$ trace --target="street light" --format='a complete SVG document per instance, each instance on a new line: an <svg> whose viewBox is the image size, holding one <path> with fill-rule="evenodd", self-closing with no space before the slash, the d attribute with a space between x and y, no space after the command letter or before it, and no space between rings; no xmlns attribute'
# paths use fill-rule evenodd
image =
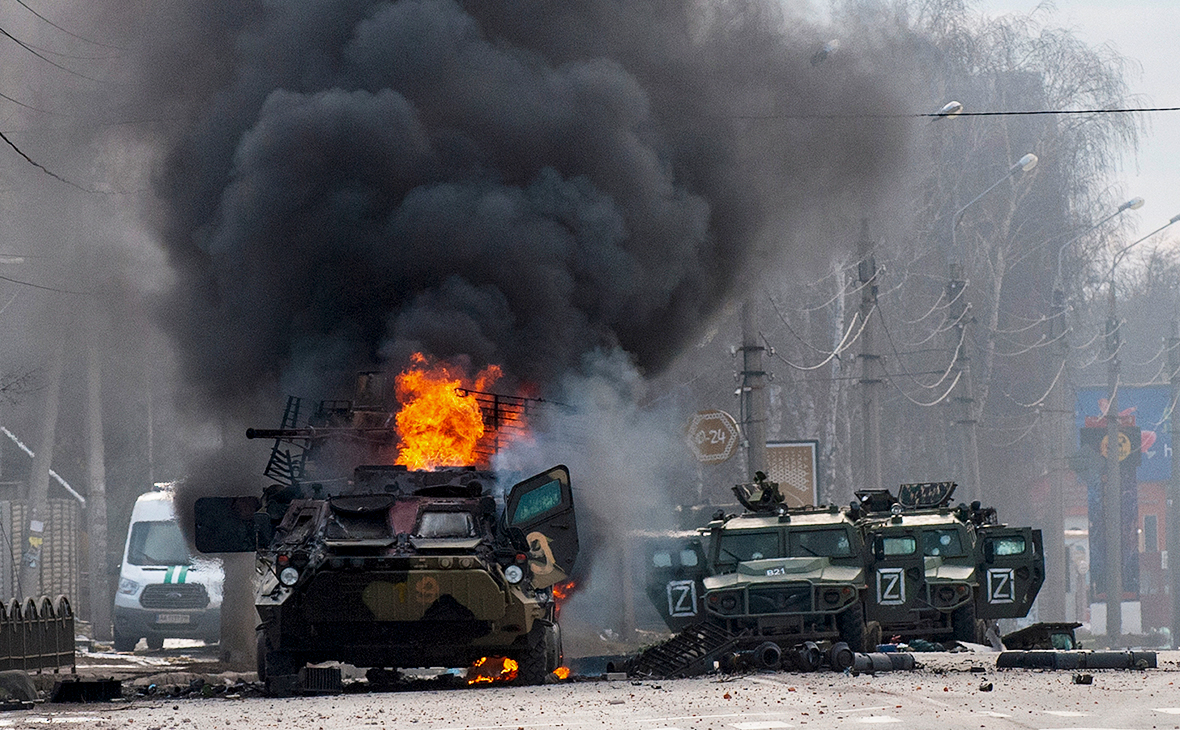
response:
<svg viewBox="0 0 1180 730"><path fill-rule="evenodd" d="M948 283L947 298L954 305L950 311L955 321L955 331L958 343L966 343L966 312L963 291L965 283L962 279L961 266L953 261L958 252L956 234L957 226L966 210L1000 185L1019 173L1032 170L1038 163L1037 155L1028 152L1009 168L1006 174L955 212L951 222L950 279ZM963 447L964 470L969 480L968 495L975 498L982 497L976 427L976 416L974 412L974 395L969 358L966 354L965 344L960 344L964 349L956 349L962 392L956 399L962 406L962 412L957 424L964 426Z"/></svg>
<svg viewBox="0 0 1180 730"><path fill-rule="evenodd" d="M1108 284L1108 315L1105 334L1108 356L1108 388L1110 393L1106 413L1106 441L1107 479L1103 503L1103 515L1105 543L1105 567L1107 603L1107 635L1113 645L1121 633L1122 565L1122 476L1121 472L1118 391L1120 382L1120 364L1118 353L1120 348L1115 275L1117 266L1131 249L1180 220L1179 214L1147 235L1117 250L1112 256Z"/></svg>
<svg viewBox="0 0 1180 730"><path fill-rule="evenodd" d="M952 256L957 252L956 233L957 225L966 209L981 199L1004 182L1018 173L1031 171L1038 164L1038 157L1032 153L1027 153L1011 166L1006 174L973 199L957 210L952 218L951 229L952 235L951 248Z"/></svg>
<svg viewBox="0 0 1180 730"><path fill-rule="evenodd" d="M1113 218L1128 210L1136 210L1142 207L1145 201L1142 197L1135 197L1118 206L1116 210L1098 221L1061 245L1057 255L1057 265L1054 283L1054 294L1062 287L1061 277L1062 265L1062 259L1064 252L1070 245L1091 232ZM1164 226L1148 235L1148 237L1163 230ZM1146 239L1141 239L1130 246L1136 245ZM1173 219L1168 225L1176 221Z"/></svg>
<svg viewBox="0 0 1180 730"><path fill-rule="evenodd" d="M1115 210L1061 244L1058 251L1051 306L1050 327L1050 341L1056 342L1057 355L1064 369L1069 352L1067 333L1064 321L1065 305L1062 271L1064 253L1071 245L1127 210L1136 210L1144 205L1143 197L1135 197L1121 204ZM1064 565L1064 499L1066 472L1062 464L1053 470L1050 485L1050 506L1047 532L1054 536L1046 542L1046 558L1055 564ZM1073 442L1072 419L1065 414L1073 411L1068 402L1066 378L1059 376L1052 389L1050 412L1055 414L1055 450L1062 460L1070 452ZM1065 594L1065 584L1062 576L1054 570L1046 577L1048 603L1044 608L1050 620L1062 620L1066 619L1064 602L1057 599Z"/></svg>

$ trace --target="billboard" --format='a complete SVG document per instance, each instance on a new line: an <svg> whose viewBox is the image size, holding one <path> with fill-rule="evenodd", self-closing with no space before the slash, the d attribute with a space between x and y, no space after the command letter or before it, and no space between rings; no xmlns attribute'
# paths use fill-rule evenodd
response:
<svg viewBox="0 0 1180 730"><path fill-rule="evenodd" d="M1121 386L1118 391L1120 425L1139 428L1140 434L1140 459L1136 472L1137 482L1165 481L1171 478L1170 460L1173 447L1169 420L1170 410L1170 391L1167 385ZM1105 411L1109 392L1105 386L1078 388L1075 414L1079 435L1085 427L1100 427L1099 420Z"/></svg>
<svg viewBox="0 0 1180 730"><path fill-rule="evenodd" d="M817 504L818 480L818 441L814 440L794 441L766 442L766 457L767 475L770 481L777 482L787 504L792 507L810 506Z"/></svg>

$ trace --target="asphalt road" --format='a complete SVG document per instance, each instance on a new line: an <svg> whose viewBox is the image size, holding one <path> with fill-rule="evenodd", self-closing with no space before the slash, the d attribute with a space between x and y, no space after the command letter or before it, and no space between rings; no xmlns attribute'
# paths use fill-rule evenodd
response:
<svg viewBox="0 0 1180 730"><path fill-rule="evenodd" d="M483 686L464 689L373 693L281 699L254 697L168 700L149 698L85 705L42 704L33 709L0 713L0 728L132 728L138 730L248 729L365 730L369 728L412 728L416 730L501 730L559 728L600 728L638 730L771 730L777 728L862 728L867 725L890 725L917 730L978 727L1059 730L1070 728L1180 728L1180 653L1160 652L1158 670L1091 671L1092 685L1074 685L1070 671L995 670L994 655L919 655L926 667L917 671L855 676L826 672L810 674L767 673L668 681L576 681L538 687ZM991 692L980 691L983 683L992 683Z"/></svg>

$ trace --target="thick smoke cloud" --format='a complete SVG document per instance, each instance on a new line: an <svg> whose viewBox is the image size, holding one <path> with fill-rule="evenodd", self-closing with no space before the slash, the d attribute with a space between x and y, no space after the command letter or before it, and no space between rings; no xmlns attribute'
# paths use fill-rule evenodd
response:
<svg viewBox="0 0 1180 730"><path fill-rule="evenodd" d="M387 361L397 368L413 350L503 365L510 379L548 388L595 348L622 347L648 373L664 366L731 292L772 216L780 224L831 190L864 191L899 156L900 125L792 117L846 111L851 104L890 112L893 85L850 54L818 69L808 62L825 37L771 6L750 2L456 2L452 0L256 3L238 0L213 6L173 5L158 14L144 76L135 86L152 102L191 122L183 132L164 141L168 153L157 188L162 204L158 220L179 283L161 304L195 394L228 400L323 371L349 371Z"/></svg>

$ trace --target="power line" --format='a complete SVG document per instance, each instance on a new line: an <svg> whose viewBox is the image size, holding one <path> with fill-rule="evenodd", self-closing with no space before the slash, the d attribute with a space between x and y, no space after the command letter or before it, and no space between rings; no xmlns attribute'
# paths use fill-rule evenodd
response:
<svg viewBox="0 0 1180 730"><path fill-rule="evenodd" d="M16 0L16 2L37 17L54 28L72 37L90 44L115 50L126 51L127 49L117 46L92 40L76 34L69 31L45 17L28 5L22 0Z"/></svg>
<svg viewBox="0 0 1180 730"><path fill-rule="evenodd" d="M938 118L947 118L951 115L934 112L932 113L905 113L895 114L873 113L789 114L765 114L731 115L730 118L750 121L767 120L852 120L875 119ZM953 116L968 117L1024 116L1047 115L1125 114L1130 113L1152 113L1180 111L1180 107L1137 107L1131 108L1062 110L1014 110L971 112L961 112Z"/></svg>

